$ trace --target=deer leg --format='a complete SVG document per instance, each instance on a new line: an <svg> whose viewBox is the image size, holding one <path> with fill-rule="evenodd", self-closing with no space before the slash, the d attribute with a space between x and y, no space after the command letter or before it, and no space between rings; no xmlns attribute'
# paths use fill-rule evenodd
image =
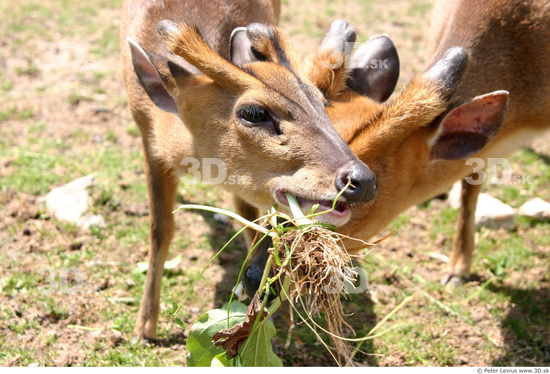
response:
<svg viewBox="0 0 550 374"><path fill-rule="evenodd" d="M461 204L457 226L457 230L453 245L452 251L446 273L442 281L443 284L447 284L453 277L458 276L467 279L470 275L470 268L473 250L475 243L475 214L478 197L481 190L482 184L469 184L466 180L462 180L461 185Z"/></svg>
<svg viewBox="0 0 550 374"><path fill-rule="evenodd" d="M164 269L164 265L168 252L169 246L173 236L175 224L172 212L173 210L178 181L168 169L158 160L153 157L149 142L144 137L145 173L146 171L149 200L150 222L150 240L149 265L147 272L144 291L134 331L138 337L146 339L154 339L156 336L160 299L161 283Z"/></svg>

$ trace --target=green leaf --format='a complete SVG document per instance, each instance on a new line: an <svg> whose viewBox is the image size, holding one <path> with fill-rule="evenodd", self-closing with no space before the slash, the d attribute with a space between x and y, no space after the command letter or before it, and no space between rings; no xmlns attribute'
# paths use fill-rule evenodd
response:
<svg viewBox="0 0 550 374"><path fill-rule="evenodd" d="M272 351L271 339L276 336L276 330L273 324L270 320L266 319L259 323L257 327L245 342L239 353L239 356L242 361L242 366L267 367L282 367L283 365L281 359Z"/></svg>
<svg viewBox="0 0 550 374"><path fill-rule="evenodd" d="M235 367L242 367L243 365L242 366L242 361L240 357L238 356L233 359L232 360L232 366Z"/></svg>
<svg viewBox="0 0 550 374"><path fill-rule="evenodd" d="M222 347L216 348L212 342L212 336L218 331L235 325L245 320L247 307L243 304L237 301L233 301L230 306L228 319L228 308L227 304L220 309L209 310L206 314L202 315L194 325L189 333L187 341L187 349L189 353L187 357L187 365L191 367L210 367L215 356L225 352Z"/></svg>
<svg viewBox="0 0 550 374"><path fill-rule="evenodd" d="M147 272L148 268L148 261L137 262L135 269L134 267L134 273L137 274L142 274Z"/></svg>
<svg viewBox="0 0 550 374"><path fill-rule="evenodd" d="M188 327L186 325L179 317L175 317L175 321L178 326L184 330Z"/></svg>
<svg viewBox="0 0 550 374"><path fill-rule="evenodd" d="M183 256L179 255L175 257L171 260L165 262L164 267L165 270L173 270L178 266L182 259L182 257Z"/></svg>
<svg viewBox="0 0 550 374"><path fill-rule="evenodd" d="M211 363L211 367L230 367L232 363L232 360L228 360L227 356L226 356L225 352L219 354L214 357Z"/></svg>

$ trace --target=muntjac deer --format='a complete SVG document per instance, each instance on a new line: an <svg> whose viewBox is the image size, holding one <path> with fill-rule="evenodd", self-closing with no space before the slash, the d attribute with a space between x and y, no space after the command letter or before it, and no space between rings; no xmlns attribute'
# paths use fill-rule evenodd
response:
<svg viewBox="0 0 550 374"><path fill-rule="evenodd" d="M267 211L276 201L284 208L287 204L285 193L292 193L305 205L321 204L320 209L329 209L338 192L351 180L354 188L346 190L335 211L324 216L328 223L343 225L350 217L349 203L372 200L376 192L375 175L354 154L334 129L325 111L326 99L297 68L292 51L283 33L273 25L277 22L280 6L277 0L236 1L160 0L127 1L123 5L121 34L124 80L128 92L131 111L140 129L143 141L151 220L149 265L143 297L135 328L137 336L147 339L156 337L161 281L165 261L175 225L172 213L179 176L188 172L201 171L202 160L215 158L239 184L224 184L235 196L243 215L255 207Z"/></svg>
<svg viewBox="0 0 550 374"><path fill-rule="evenodd" d="M365 83L381 74L391 77L391 73L368 68L369 53L391 54L394 44L385 36L372 39L356 51L361 55L348 58L347 69L332 68L326 61L335 52L343 54L351 26L330 29L310 65L310 80L323 91L330 104L327 111L337 130L362 161L366 162L377 177L378 193L373 201L352 205L352 218L340 229L343 233L366 240L379 232L399 214L411 206L420 203L445 191L455 182L462 179L461 204L456 236L443 282L447 283L454 276L469 277L475 230L474 216L481 184L469 184L463 179L470 176L475 180L479 177L465 161L470 157L477 157L486 161L488 157L503 157L533 137L550 128L550 3L546 1L487 0L482 2L470 0L439 0L434 11L427 69L416 77L391 103L381 104L396 85L392 79L385 85L373 86L370 90L356 89L353 84L344 85L348 77L362 76ZM389 68L398 71L398 63Z"/></svg>
<svg viewBox="0 0 550 374"><path fill-rule="evenodd" d="M456 234L448 267L442 280L445 284L454 277L469 277L474 242L476 206L481 184L468 184L468 176L477 181L478 176L466 161L471 156L486 160L490 157L503 157L533 137L550 129L550 47L550 3L543 1L492 0L481 2L470 0L439 0L434 10L427 68L390 102L384 103L393 92L399 72L399 60L393 42L385 34L372 38L351 55L355 34L353 27L342 20L334 22L306 66L309 79L321 90L328 101L327 112L336 129L362 161L366 162L377 177L377 195L372 201L351 204L352 218L338 230L354 238L369 240L409 207L423 202L447 190L455 181L462 180L461 205ZM251 260L244 281L247 294L252 295L256 290L245 285L255 285L266 258L265 252L257 251ZM345 247L351 251L357 248L357 241L347 241ZM372 64L381 61L385 64Z"/></svg>

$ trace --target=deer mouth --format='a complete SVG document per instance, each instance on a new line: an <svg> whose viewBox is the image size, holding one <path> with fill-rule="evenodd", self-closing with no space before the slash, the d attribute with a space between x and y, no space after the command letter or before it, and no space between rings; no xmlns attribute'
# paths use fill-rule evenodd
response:
<svg viewBox="0 0 550 374"><path fill-rule="evenodd" d="M309 199L284 190L278 189L275 194L276 200L281 204L288 207L289 203L286 194L290 193L295 196L303 213L306 215L314 205L319 205L315 212L318 213L327 212L317 216L314 219L320 222L337 226L341 226L348 222L351 215L351 212L348 204L344 201L338 200L333 208L334 200L324 199Z"/></svg>

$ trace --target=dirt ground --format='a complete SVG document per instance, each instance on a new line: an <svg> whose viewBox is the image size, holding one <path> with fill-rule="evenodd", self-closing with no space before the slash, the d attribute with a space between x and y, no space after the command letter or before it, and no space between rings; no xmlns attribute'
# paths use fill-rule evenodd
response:
<svg viewBox="0 0 550 374"><path fill-rule="evenodd" d="M185 365L187 332L178 327L170 316L171 304L183 298L194 278L213 253L235 233L237 226L206 214L193 212L178 213L176 238L169 259L181 253L182 261L165 278L158 345L142 347L134 342L132 331L144 276L134 271L138 263L146 259L148 214L140 149L141 141L127 107L115 41L104 39L107 32L116 36L119 10L114 3L91 14L89 22L100 26L93 29L75 22L75 34L66 33L56 20L44 21L39 7L23 9L13 17L22 24L18 38L7 25L0 35L2 82L12 82L3 89L0 110L4 117L0 123L0 313L0 366L148 366ZM366 259L370 280L380 288L345 303L355 330L365 334L407 296L415 295L385 337L363 345L357 364L385 366L433 366L550 365L550 279L548 266L550 225L521 222L514 231L478 229L478 240L488 244L475 256L474 280L455 288L438 286L445 264L432 253L449 254L454 228L446 201L436 199L422 206L412 208L394 225L399 231L375 249L372 260ZM293 0L283 3L281 26L286 29L299 52L309 51L334 19L346 18L356 25L360 41L380 32L390 33L396 44L403 64L398 90L423 67L430 1L396 1L382 6L360 1L324 2L318 7L311 0L297 6ZM50 189L92 172L99 173L92 195L98 212L107 219L108 229L85 231L55 220L45 210L39 199ZM219 307L227 298L245 254L242 238L209 268L183 312L185 322L190 324L211 307ZM275 321L280 331L273 344L287 366L333 366L334 362L301 325L295 329L305 344L293 340L288 347L284 317ZM86 52L86 59L76 72L72 67L47 68L47 40L74 42ZM217 205L231 209L231 198L226 192L183 188L178 201ZM59 282L59 269L76 269L85 281L79 293L48 292L50 270ZM504 265L502 276L488 283L507 250L515 246L530 250L515 264ZM548 166L550 136L538 138L530 146ZM40 38L27 32L39 22L52 33ZM548 185L525 193L550 198ZM83 284L71 278L68 285ZM542 173L528 168L523 173Z"/></svg>

